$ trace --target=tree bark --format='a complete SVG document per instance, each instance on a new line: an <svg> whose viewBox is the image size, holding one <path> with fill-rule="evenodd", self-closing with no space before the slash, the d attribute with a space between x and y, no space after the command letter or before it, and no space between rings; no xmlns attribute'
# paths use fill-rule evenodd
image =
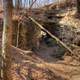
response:
<svg viewBox="0 0 80 80"><path fill-rule="evenodd" d="M12 0L3 0L3 4L4 14L4 18L3 31L2 44L2 56L5 60L5 65L3 60L2 62L3 72L2 78L3 76L4 78L4 80L7 80L7 72L10 65L10 52L9 48L10 50L9 45L12 44Z"/></svg>
<svg viewBox="0 0 80 80"><path fill-rule="evenodd" d="M16 10L18 10L20 7L20 0L16 0L15 3Z"/></svg>
<svg viewBox="0 0 80 80"><path fill-rule="evenodd" d="M77 0L77 12L79 15L80 11L80 0Z"/></svg>

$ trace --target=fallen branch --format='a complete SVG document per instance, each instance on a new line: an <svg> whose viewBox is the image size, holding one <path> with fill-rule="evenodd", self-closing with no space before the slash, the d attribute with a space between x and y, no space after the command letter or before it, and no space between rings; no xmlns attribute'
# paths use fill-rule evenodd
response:
<svg viewBox="0 0 80 80"><path fill-rule="evenodd" d="M21 52L24 53L28 54L29 53L33 53L33 51L29 50L23 50L12 45L10 45L11 48L16 50L17 51L21 53Z"/></svg>
<svg viewBox="0 0 80 80"><path fill-rule="evenodd" d="M71 53L73 54L73 51L65 44L60 40L58 39L60 38L58 38L51 33L40 24L34 19L32 17L28 17L37 25L39 26L37 27L39 27L44 31L47 33L54 39L59 43Z"/></svg>

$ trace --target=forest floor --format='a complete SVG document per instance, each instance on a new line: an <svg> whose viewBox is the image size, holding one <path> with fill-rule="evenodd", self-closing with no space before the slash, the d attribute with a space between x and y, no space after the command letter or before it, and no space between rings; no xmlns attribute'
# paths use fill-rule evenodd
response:
<svg viewBox="0 0 80 80"><path fill-rule="evenodd" d="M8 68L7 77L8 75L8 80L77 80L75 79L80 80L80 62L74 58L71 57L73 56L64 56L64 59L63 60L52 58L48 52L46 50L42 55L39 53L37 53L29 51L23 51L19 49L18 49L15 47L11 46L11 67ZM80 54L80 49L78 51ZM75 53L77 51L76 49ZM48 55L45 54L48 53Z"/></svg>
<svg viewBox="0 0 80 80"><path fill-rule="evenodd" d="M73 51L73 55L69 55L71 54L67 51L64 52L60 46L57 46L59 45L54 43L56 42L52 43L56 45L48 45L43 42L40 44L40 48L38 50L30 51L26 51L13 46L10 46L10 50L11 62L10 66L8 68L7 73L7 77L8 79L6 80L80 80L80 49L79 45L73 46L74 47L72 51ZM59 23L63 26L61 27L65 27L65 24L68 25L69 28L65 31L64 29L64 35L61 37L65 36L65 41L63 38L62 41L66 44L70 44L72 42L70 38L68 40L67 36L72 38L72 36L73 36L73 39L76 39L73 41L78 42L79 42L80 36L80 25L79 27L80 22L79 20L73 17L73 16L75 12L74 11L70 13L71 12L69 12L64 15L64 14L62 15L66 16L62 18ZM70 28L71 31L72 30L74 29L75 30L78 32L79 36L78 36L74 37L73 34L72 33L68 32ZM60 55L56 57L53 57L57 55ZM78 44L80 43L76 43L74 44ZM0 34L2 34L1 32ZM76 38L76 37L77 37L77 40ZM2 32L2 29L1 30ZM51 41L51 38L50 39Z"/></svg>
<svg viewBox="0 0 80 80"><path fill-rule="evenodd" d="M55 46L51 47L49 47L50 45L48 46L43 42L40 46L39 50L33 51L24 51L13 46L11 46L11 68L10 66L7 74L8 78L8 80L80 80L80 56L79 58L80 52L80 47L78 46L76 46L73 50L74 55L73 56L69 55L63 55L65 53L62 53L63 56L61 57L63 58L59 58L61 56L58 56L58 58L55 58L54 56L61 54L61 52L64 52L60 50L62 50L56 43ZM67 52L66 52L65 54L71 54ZM68 21L74 20L72 19L70 20ZM64 22L65 24L66 19ZM76 20L75 18L74 22ZM70 17L68 18L70 19ZM64 18L65 20L65 17Z"/></svg>

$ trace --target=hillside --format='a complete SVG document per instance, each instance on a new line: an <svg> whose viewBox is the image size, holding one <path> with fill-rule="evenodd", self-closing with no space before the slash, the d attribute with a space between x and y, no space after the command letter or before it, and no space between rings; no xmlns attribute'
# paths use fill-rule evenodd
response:
<svg viewBox="0 0 80 80"><path fill-rule="evenodd" d="M19 13L15 14L16 13L14 10L13 21L13 45L10 45L9 47L10 57L10 62L11 62L7 68L5 78L7 77L7 80L80 80L80 21L79 19L75 17L76 13L76 9L74 6L69 8L65 7L64 9L60 9L58 10L54 7L49 8L49 6L46 7L48 8L44 10L44 8L36 9L34 9L30 12L24 10ZM2 37L2 32L3 18L1 15L0 26L0 47L1 49ZM49 30L46 32L33 22L29 17L31 17L35 20L41 25L46 29ZM22 22L20 26L20 30L18 34L19 36L18 43L18 47L14 47L17 45L16 40L17 42L16 36L17 38L18 24L21 22ZM65 44L69 49L67 49L66 47L62 45L59 41L62 41L63 44ZM59 40L58 41L54 38L51 36L52 35L56 36ZM69 51L69 50L70 49L72 52L71 54ZM48 32L48 31L52 34L50 35ZM23 30L24 32L21 31ZM7 55L8 56L9 58L9 55ZM56 5L55 3L54 5ZM38 44L37 42L38 40ZM19 23L18 22L19 20Z"/></svg>

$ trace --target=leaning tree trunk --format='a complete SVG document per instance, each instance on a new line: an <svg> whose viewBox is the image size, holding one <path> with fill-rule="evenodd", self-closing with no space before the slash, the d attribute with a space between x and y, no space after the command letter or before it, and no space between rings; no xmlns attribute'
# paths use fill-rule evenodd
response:
<svg viewBox="0 0 80 80"><path fill-rule="evenodd" d="M2 65L3 69L2 74L3 72L2 77L4 77L4 80L7 80L7 73L8 69L10 66L10 49L9 45L12 44L12 0L3 0L3 4L4 14L4 25L3 23L4 27L3 25L3 31L2 44L2 55L5 60L5 64L4 65L4 61L3 59Z"/></svg>

